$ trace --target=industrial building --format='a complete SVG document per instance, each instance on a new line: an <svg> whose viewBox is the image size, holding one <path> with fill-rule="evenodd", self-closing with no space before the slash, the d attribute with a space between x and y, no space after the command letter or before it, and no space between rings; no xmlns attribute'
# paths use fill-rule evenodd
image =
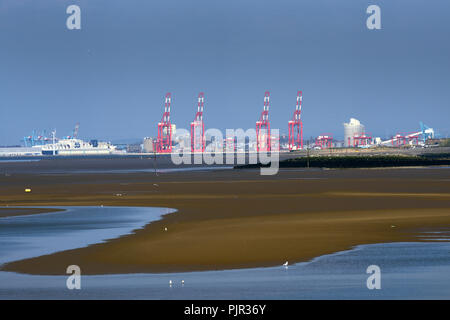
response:
<svg viewBox="0 0 450 320"><path fill-rule="evenodd" d="M145 137L143 141L143 151L146 153L151 153L155 152L155 142L153 138L151 137Z"/></svg>
<svg viewBox="0 0 450 320"><path fill-rule="evenodd" d="M348 123L344 123L344 146L347 147L353 147L354 145L355 140L355 136L360 136L364 135L365 129L364 125L362 125L360 121L354 118L350 118L350 120Z"/></svg>

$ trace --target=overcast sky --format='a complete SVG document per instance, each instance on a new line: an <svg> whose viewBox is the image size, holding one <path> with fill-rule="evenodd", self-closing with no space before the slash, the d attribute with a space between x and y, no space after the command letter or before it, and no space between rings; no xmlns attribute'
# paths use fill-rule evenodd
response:
<svg viewBox="0 0 450 320"><path fill-rule="evenodd" d="M80 122L80 137L114 140L156 135L156 126L163 113L163 99L166 92L172 92L172 121L178 127L187 128L194 117L198 92L205 91L205 128L254 128L263 106L264 90L271 91L271 126L287 133L287 123L294 111L297 90L303 90L303 117L305 138L329 132L339 139L343 137L343 123L353 116L362 122L369 133L378 136L418 130L421 120L445 136L449 134L450 105L450 0L398 0L380 1L344 0L276 1L256 0L152 1L124 0L0 0L0 145L17 144L34 129L56 129L59 136L70 134L76 122ZM68 30L66 26L66 7L75 3L81 7L81 30ZM368 30L366 26L366 9L372 3L381 7L381 30Z"/></svg>

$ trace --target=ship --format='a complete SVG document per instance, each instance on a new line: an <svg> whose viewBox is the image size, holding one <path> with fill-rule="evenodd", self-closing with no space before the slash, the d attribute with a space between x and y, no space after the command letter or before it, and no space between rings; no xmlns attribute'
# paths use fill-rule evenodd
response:
<svg viewBox="0 0 450 320"><path fill-rule="evenodd" d="M67 156L78 155L106 155L114 153L116 151L116 147L108 142L100 142L97 140L92 140L88 142L84 141L80 139L72 138L67 138L65 139L59 139L57 143L47 144L42 146L42 155L63 155Z"/></svg>

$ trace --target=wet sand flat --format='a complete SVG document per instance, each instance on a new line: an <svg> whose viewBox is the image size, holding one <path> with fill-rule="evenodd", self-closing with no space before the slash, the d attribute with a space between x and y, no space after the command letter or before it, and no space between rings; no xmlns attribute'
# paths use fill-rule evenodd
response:
<svg viewBox="0 0 450 320"><path fill-rule="evenodd" d="M3 270L37 274L65 274L65 268L72 263L80 265L84 274L193 271L281 265L285 260L291 263L308 260L314 257L347 249L360 244L403 241L428 241L417 237L420 231L450 227L450 168L405 168L401 169L376 169L312 170L284 169L274 176L259 176L259 170L226 170L218 171L166 173L157 175L153 173L63 174L14 174L0 177L0 206L55 206L91 205L132 206L153 206L174 208L178 210L134 233L105 243L11 263L3 266ZM27 195L23 192L25 186L32 187L33 192Z"/></svg>

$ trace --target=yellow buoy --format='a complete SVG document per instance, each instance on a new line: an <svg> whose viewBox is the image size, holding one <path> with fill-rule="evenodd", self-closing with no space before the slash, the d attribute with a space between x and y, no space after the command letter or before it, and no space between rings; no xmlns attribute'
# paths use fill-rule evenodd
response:
<svg viewBox="0 0 450 320"><path fill-rule="evenodd" d="M26 193L30 193L31 192L31 188L26 188L25 191Z"/></svg>

